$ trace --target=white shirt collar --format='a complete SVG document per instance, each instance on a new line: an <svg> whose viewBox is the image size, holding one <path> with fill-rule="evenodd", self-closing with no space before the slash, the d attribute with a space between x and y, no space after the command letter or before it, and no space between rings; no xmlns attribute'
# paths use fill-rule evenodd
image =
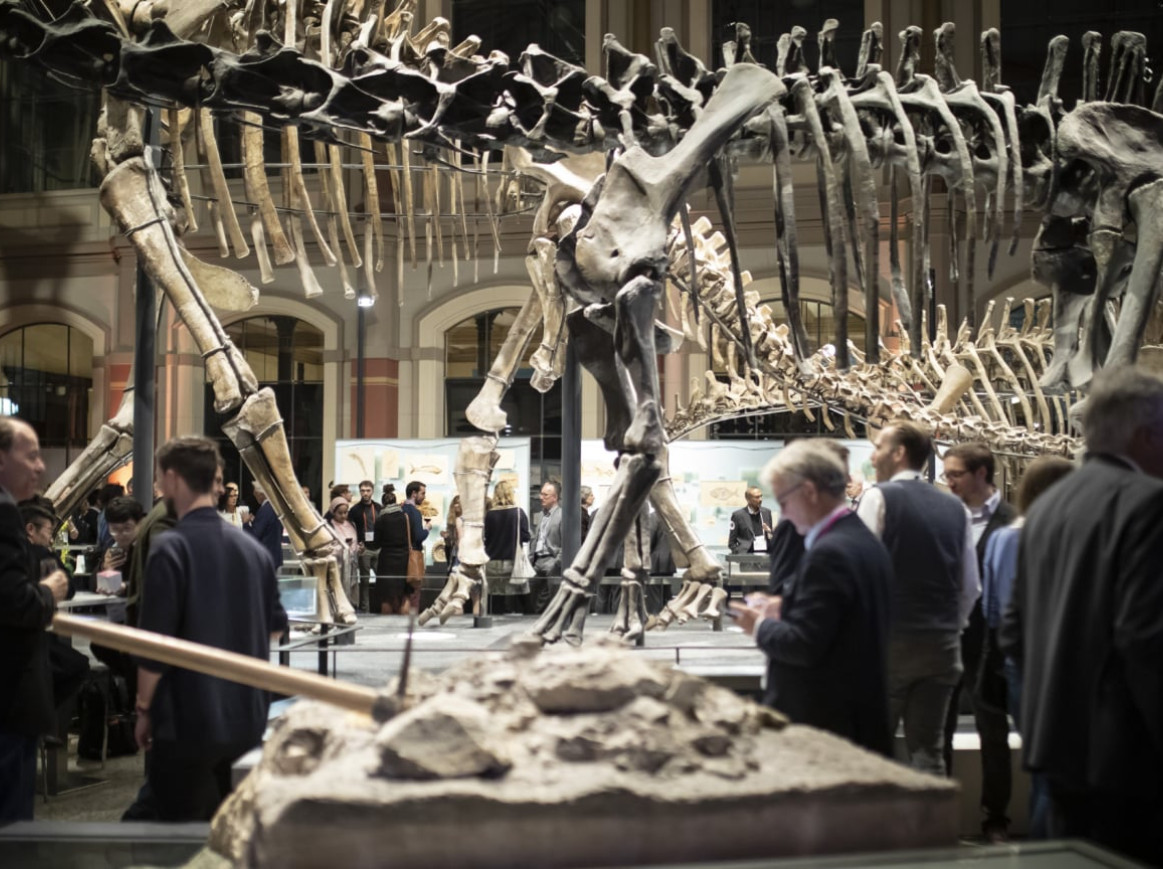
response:
<svg viewBox="0 0 1163 869"><path fill-rule="evenodd" d="M906 469L898 472L890 478L890 482L906 480L912 480L923 479L923 474L919 471L910 469Z"/></svg>

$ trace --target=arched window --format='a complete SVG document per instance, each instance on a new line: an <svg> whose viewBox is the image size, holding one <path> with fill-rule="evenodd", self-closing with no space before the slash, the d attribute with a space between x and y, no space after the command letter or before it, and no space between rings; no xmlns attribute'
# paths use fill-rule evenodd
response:
<svg viewBox="0 0 1163 869"><path fill-rule="evenodd" d="M310 488L312 499L318 504L322 487L324 386L323 379L323 332L307 322L290 316L261 316L238 321L226 327L227 334L242 353L262 386L274 390L288 441L295 473L300 483ZM214 397L212 385L207 383L205 389L205 435L217 440L226 464L225 479L242 483L243 497L249 497L251 475L234 446L222 432L219 418L213 408Z"/></svg>
<svg viewBox="0 0 1163 869"><path fill-rule="evenodd" d="M478 433L465 416L465 410L485 381L485 376L519 313L519 308L509 307L478 313L449 328L445 334L446 432L449 437L460 437ZM505 435L531 437L532 479L560 478L561 441L561 391L558 385L543 395L529 383L533 373L530 357L540 344L541 333L539 328L529 341L520 367L502 404L509 420Z"/></svg>
<svg viewBox="0 0 1163 869"><path fill-rule="evenodd" d="M92 387L93 341L83 332L63 324L41 323L17 329L0 336L0 414L20 416L37 431L46 465L45 481L50 481L64 471L89 442L89 410Z"/></svg>

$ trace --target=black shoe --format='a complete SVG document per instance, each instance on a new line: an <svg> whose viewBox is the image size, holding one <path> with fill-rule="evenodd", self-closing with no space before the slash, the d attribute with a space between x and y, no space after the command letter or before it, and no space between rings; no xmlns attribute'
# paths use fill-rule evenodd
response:
<svg viewBox="0 0 1163 869"><path fill-rule="evenodd" d="M1008 831L1008 821L1002 820L998 821L994 820L983 822L982 828L983 832L983 838L986 844L993 845L1009 844L1010 839Z"/></svg>

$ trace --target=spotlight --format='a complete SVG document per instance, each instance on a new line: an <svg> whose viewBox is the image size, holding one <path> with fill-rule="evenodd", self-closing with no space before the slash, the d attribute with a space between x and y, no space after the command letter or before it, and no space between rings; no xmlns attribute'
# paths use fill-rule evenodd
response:
<svg viewBox="0 0 1163 869"><path fill-rule="evenodd" d="M375 298L365 292L361 292L357 299L357 305L361 308L370 308L375 305Z"/></svg>

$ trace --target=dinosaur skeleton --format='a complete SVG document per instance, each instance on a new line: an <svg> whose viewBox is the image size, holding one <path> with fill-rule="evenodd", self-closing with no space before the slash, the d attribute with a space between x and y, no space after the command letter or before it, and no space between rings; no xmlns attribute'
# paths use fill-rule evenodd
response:
<svg viewBox="0 0 1163 869"><path fill-rule="evenodd" d="M919 74L920 29L907 28L895 76L881 69L882 28L866 30L854 78L839 72L831 43L838 24L829 20L820 34L821 66L813 75L803 60L803 28L781 36L775 73L754 64L745 24L725 48L726 69L711 73L664 29L653 62L605 37L605 79L530 47L513 68L500 52L482 58L475 38L453 47L444 19L415 30L415 0L403 0L386 16L381 2L215 2L74 4L52 21L5 0L0 3L0 54L40 64L64 82L105 88L105 109L92 156L103 177L101 199L199 344L228 435L261 481L338 618L352 618L336 570L339 543L296 486L277 409L226 335L210 307L253 305L256 291L230 271L196 261L179 240L194 218L181 141L192 133L205 161L211 220L224 255L246 256L251 249L229 193L214 136L214 119L232 115L244 124L243 165L250 233L264 282L276 264L295 263L308 296L322 291L306 258L306 231L352 295L348 268L363 268L370 287L385 258L373 146L383 141L397 207L396 264L402 270L405 244L415 266L417 199L422 201L430 288L433 248L444 262L443 201L452 211L451 255L469 254L462 158L479 156L476 196L485 203L498 256L497 216L521 189L507 175L493 195L486 176L490 151L505 146L507 167L547 183L527 261L534 289L468 417L488 435L464 441L457 476L467 523L462 562L431 615L456 613L481 575L483 503L503 416L498 403L539 320L544 340L534 357L541 389L560 375L566 331L601 386L608 410L607 444L621 454L611 495L536 632L545 640L580 640L589 593L628 527L625 606L615 626L630 636L642 628L640 577L649 552L639 532L642 506L650 496L692 564L676 613L717 612L719 568L681 518L665 469L666 440L714 420L779 407L859 419L874 427L901 415L929 423L941 439L978 439L1015 458L1074 449L1062 397L1048 387L1084 384L1096 355L1110 364L1133 359L1155 299L1163 240L1154 218L1160 185L1151 160L1160 151L1160 115L1128 104L1145 98L1145 41L1138 34L1117 34L1107 99L1098 103L1098 40L1087 35L1083 105L1066 115L1056 94L1067 41L1053 40L1037 105L1020 109L1001 82L998 33L983 34L983 85L959 78L952 54L952 24L936 30L936 76ZM1048 210L1035 255L1035 274L1054 288L1055 325L1028 305L1022 330L973 323L978 190L985 193L984 237L992 273L1009 196L1015 242L1023 203ZM741 158L772 164L777 256L787 325L777 325L737 264L730 171ZM799 269L790 162L816 163L836 326L833 345L811 355L799 312ZM665 423L654 353L676 348L677 336L654 321L663 298L679 311L683 332L726 368L727 384L711 378ZM934 340L927 337L930 201L936 176L946 193L953 271L970 318L951 340L942 309ZM882 359L879 337L879 206L874 172L890 169L890 285L905 337L900 351ZM85 468L71 469L50 493L63 514L124 448L130 425L121 411L102 431ZM142 103L164 105L172 164L168 191L141 138ZM273 207L261 157L261 126L282 132L284 217ZM343 173L344 148L359 151L365 210L362 246L352 222ZM723 235L688 217L685 198L706 179L723 218ZM303 176L299 135L313 139L322 174L325 234ZM916 215L907 281L900 257L898 183L903 175ZM849 284L866 295L865 353L849 346L846 315ZM564 152L608 154L601 178L552 166ZM1081 260L1095 265L1094 297L1080 303L1088 281L1069 277L1069 265ZM1106 330L1107 302L1126 286L1119 318ZM1103 128L1120 134L1096 144Z"/></svg>

